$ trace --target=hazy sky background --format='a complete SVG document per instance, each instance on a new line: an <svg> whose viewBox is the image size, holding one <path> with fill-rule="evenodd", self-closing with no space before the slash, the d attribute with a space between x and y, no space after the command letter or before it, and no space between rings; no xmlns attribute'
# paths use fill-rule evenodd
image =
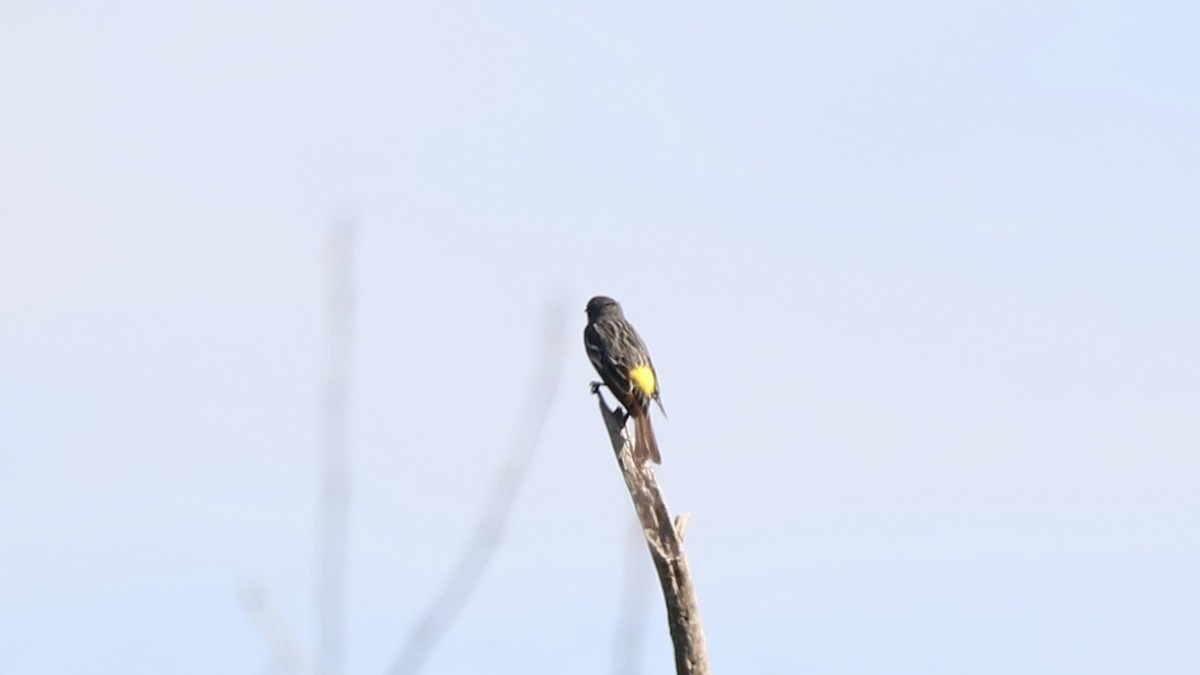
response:
<svg viewBox="0 0 1200 675"><path fill-rule="evenodd" d="M349 673L381 674L468 535L519 419L547 302L566 302L568 362L545 435L495 566L426 673L608 673L631 508L586 384L594 377L580 344L586 298L600 292L618 298L653 350L670 419L656 424L665 460L659 475L673 509L693 514L687 539L716 673L778 674L1197 673L1200 657L1200 4L1180 2L461 3L6 3L0 20L0 673L263 674L270 661L264 641L236 600L239 581L260 578L307 645L312 643L323 237L332 214L359 214L353 439ZM669 672L671 656L656 589L648 601L646 672Z"/></svg>

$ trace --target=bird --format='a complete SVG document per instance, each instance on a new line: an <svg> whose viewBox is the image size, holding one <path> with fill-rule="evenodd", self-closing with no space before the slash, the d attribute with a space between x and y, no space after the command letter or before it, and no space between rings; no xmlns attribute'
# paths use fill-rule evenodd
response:
<svg viewBox="0 0 1200 675"><path fill-rule="evenodd" d="M586 308L587 324L584 330L584 341L589 359L604 383L635 421L634 459L639 465L648 459L661 465L661 458L650 420L650 401L654 400L665 417L665 410L661 402L659 381L646 345L633 327L626 319L622 308L618 302L607 296L599 295L590 299Z"/></svg>

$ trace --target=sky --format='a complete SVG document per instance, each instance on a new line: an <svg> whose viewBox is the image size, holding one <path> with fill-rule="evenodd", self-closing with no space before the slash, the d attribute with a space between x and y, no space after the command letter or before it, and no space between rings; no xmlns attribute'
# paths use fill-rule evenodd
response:
<svg viewBox="0 0 1200 675"><path fill-rule="evenodd" d="M548 418L497 555L472 598L427 665L425 673L610 673L630 553L631 508L587 385L594 378L580 340L589 296L615 296L652 350L669 418L654 421L665 462L657 474L672 510L692 514L686 542L715 672L756 674L1193 673L1200 670L1200 267L1200 8L1187 2L1016 2L478 3L235 3L9 3L0 8L0 647L0 673L274 673L269 644L239 599L239 589L261 588L310 658L318 638L314 588L319 472L318 421L327 226L341 217L356 221L346 674L385 673L468 539L527 412L527 391L545 360L566 349ZM649 559L642 560L643 672L670 672L672 656Z"/></svg>

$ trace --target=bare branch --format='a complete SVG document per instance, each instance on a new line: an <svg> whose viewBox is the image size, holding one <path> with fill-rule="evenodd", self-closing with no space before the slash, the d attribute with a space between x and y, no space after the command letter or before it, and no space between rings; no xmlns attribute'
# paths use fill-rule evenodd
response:
<svg viewBox="0 0 1200 675"><path fill-rule="evenodd" d="M284 675L305 675L312 672L311 666L299 646L294 633L274 607L263 584L256 580L250 579L242 582L238 591L239 600L264 637L273 656L275 667L274 672Z"/></svg>
<svg viewBox="0 0 1200 675"><path fill-rule="evenodd" d="M690 514L684 513L677 516L674 521L674 527L678 537L682 541L685 537L686 530L690 520Z"/></svg>
<svg viewBox="0 0 1200 675"><path fill-rule="evenodd" d="M418 672L472 595L499 547L511 511L528 471L558 389L563 358L564 344L562 330L565 323L565 305L561 302L548 306L536 359L538 367L530 383L523 418L511 445L508 457L499 474L473 533L440 592L409 634L391 671L392 675L410 675Z"/></svg>
<svg viewBox="0 0 1200 675"><path fill-rule="evenodd" d="M613 675L638 675L641 671L646 613L645 603L649 592L648 582L650 577L642 571L644 539L640 525L636 519L629 521L628 541L625 550L625 566L622 596L614 639L612 670Z"/></svg>
<svg viewBox="0 0 1200 675"><path fill-rule="evenodd" d="M347 578L350 484L349 400L352 366L354 290L353 286L354 220L339 218L331 222L326 239L327 289L327 305L324 332L324 358L320 392L319 441L322 458L320 505L319 509L316 593L318 629L318 658L322 675L342 675L345 658L345 593Z"/></svg>
<svg viewBox="0 0 1200 675"><path fill-rule="evenodd" d="M649 463L639 465L633 461L633 446L624 428L625 411L610 409L597 388L593 387L617 461L629 491L663 590L670 632L674 648L677 675L706 675L710 673L698 604L692 584L680 533L686 521L681 521L679 531L671 519Z"/></svg>

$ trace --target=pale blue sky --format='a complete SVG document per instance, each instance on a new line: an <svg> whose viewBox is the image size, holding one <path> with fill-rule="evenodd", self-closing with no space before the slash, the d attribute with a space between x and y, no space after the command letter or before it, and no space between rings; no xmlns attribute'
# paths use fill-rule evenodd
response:
<svg viewBox="0 0 1200 675"><path fill-rule="evenodd" d="M352 674L382 673L467 535L516 424L546 301L566 299L568 362L548 427L495 567L429 666L428 673L608 673L630 508L586 385L593 377L579 341L586 298L600 292L619 298L653 351L671 418L656 424L665 459L660 475L673 508L693 514L688 543L716 672L777 674L1198 673L1200 665L1200 109L1200 9L1186 2L508 4L466 3L44 3L0 7L0 673L264 673L269 652L234 594L240 579L261 578L305 641L311 641L323 230L332 213L360 214L349 665ZM645 672L667 672L671 656L654 597Z"/></svg>

